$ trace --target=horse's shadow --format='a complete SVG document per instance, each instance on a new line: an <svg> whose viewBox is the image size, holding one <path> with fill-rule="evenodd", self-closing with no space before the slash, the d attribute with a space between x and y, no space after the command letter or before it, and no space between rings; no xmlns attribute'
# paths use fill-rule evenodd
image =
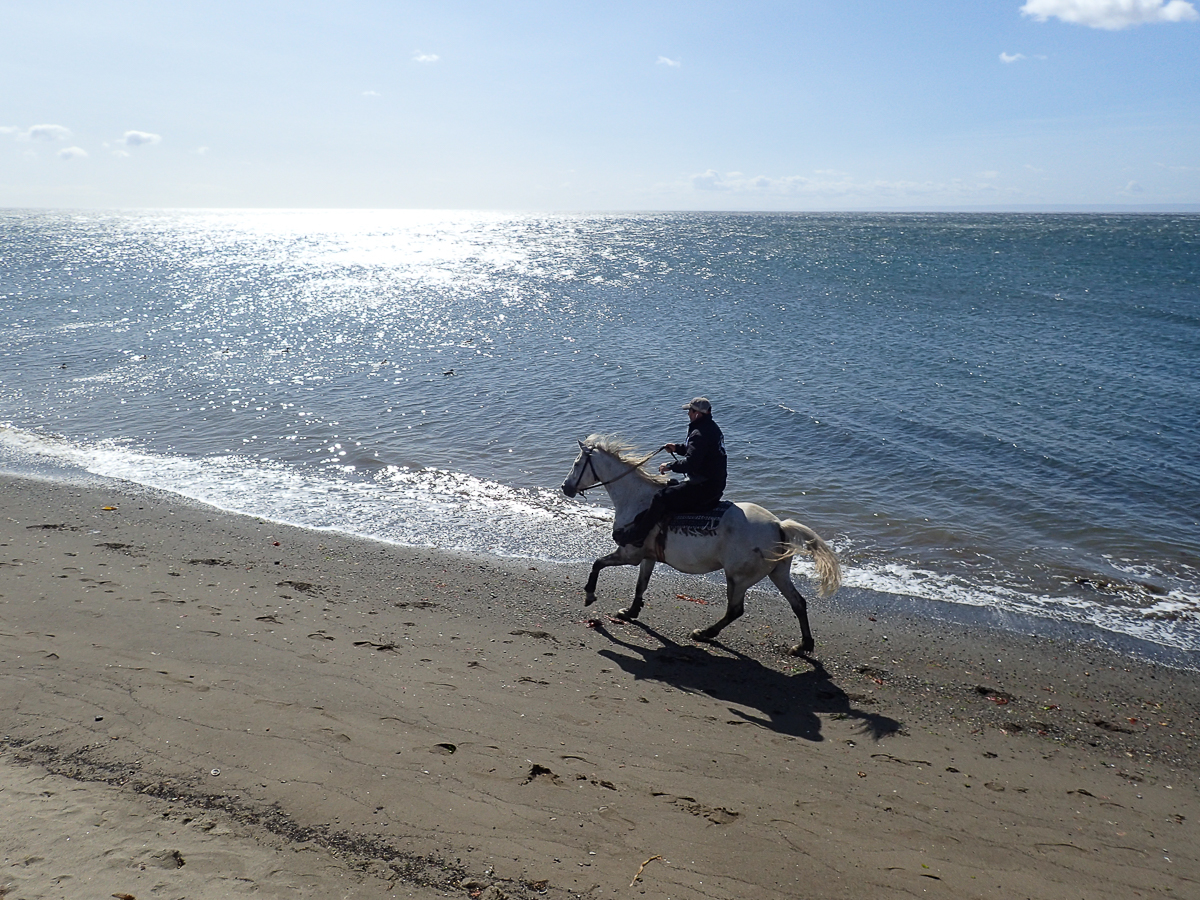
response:
<svg viewBox="0 0 1200 900"><path fill-rule="evenodd" d="M622 639L597 622L594 629L616 645L613 649L600 649L599 654L615 663L638 680L660 681L687 692L702 693L722 702L757 710L758 715L730 706L729 713L749 723L783 734L814 741L823 741L820 714L858 720L862 731L877 740L901 730L901 723L887 716L858 709L851 704L856 699L871 702L869 698L854 698L841 689L818 660L804 657L813 668L810 672L790 675L775 670L722 644L716 644L733 656L710 654L700 646L679 644L640 622L627 622L661 643L659 647L642 647Z"/></svg>

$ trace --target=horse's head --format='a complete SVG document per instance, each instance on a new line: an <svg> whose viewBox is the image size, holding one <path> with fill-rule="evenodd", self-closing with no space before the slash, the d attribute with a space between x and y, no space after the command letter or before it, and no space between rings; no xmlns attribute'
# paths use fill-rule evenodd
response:
<svg viewBox="0 0 1200 900"><path fill-rule="evenodd" d="M579 441L580 452L562 486L565 496L572 497L590 487L594 486L601 481L592 463L592 454L596 452L594 448Z"/></svg>
<svg viewBox="0 0 1200 900"><path fill-rule="evenodd" d="M658 488L666 483L666 479L647 473L641 468L646 459L636 459L623 441L612 436L593 434L584 441L579 441L580 453L562 487L563 492L568 496L572 497L592 487L603 486L612 494L613 488L609 486L621 482L620 491L640 480ZM637 474L637 478L623 481L627 476Z"/></svg>

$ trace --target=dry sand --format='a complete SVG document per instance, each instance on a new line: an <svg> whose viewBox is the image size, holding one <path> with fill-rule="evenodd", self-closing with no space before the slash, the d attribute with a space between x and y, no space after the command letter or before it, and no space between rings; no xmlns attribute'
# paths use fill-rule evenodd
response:
<svg viewBox="0 0 1200 900"><path fill-rule="evenodd" d="M942 898L1200 897L1197 676L1090 647L812 603L818 663L785 655L797 632L777 594L751 595L756 612L727 629L718 645L696 645L685 635L718 615L722 591L709 581L655 577L640 625L607 618L627 599L633 577L605 572L597 606L581 608L586 570L400 548L231 515L142 491L0 478L0 896L7 898L381 897Z"/></svg>

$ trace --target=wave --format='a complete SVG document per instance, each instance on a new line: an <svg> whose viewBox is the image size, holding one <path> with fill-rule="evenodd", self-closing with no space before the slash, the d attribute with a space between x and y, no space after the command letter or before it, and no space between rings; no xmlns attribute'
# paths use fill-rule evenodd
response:
<svg viewBox="0 0 1200 900"><path fill-rule="evenodd" d="M155 453L107 441L89 445L9 427L0 427L0 467L19 475L34 475L70 480L73 474L115 479L166 492L224 510L306 528L332 531L396 544L570 563L593 559L604 552L603 543L611 526L611 512L570 502L555 491L514 488L466 474L431 468L419 469L390 465L367 471L348 465L318 464L308 466L230 455L195 458Z"/></svg>

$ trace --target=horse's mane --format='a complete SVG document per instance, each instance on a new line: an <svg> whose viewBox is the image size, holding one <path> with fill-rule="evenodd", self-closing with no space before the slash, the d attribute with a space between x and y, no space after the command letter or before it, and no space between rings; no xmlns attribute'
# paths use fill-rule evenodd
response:
<svg viewBox="0 0 1200 900"><path fill-rule="evenodd" d="M625 440L615 435L593 433L583 443L587 446L603 451L617 458L624 463L636 467L638 475L647 480L657 484L665 484L668 478L658 475L646 470L642 465L648 454L637 450Z"/></svg>

